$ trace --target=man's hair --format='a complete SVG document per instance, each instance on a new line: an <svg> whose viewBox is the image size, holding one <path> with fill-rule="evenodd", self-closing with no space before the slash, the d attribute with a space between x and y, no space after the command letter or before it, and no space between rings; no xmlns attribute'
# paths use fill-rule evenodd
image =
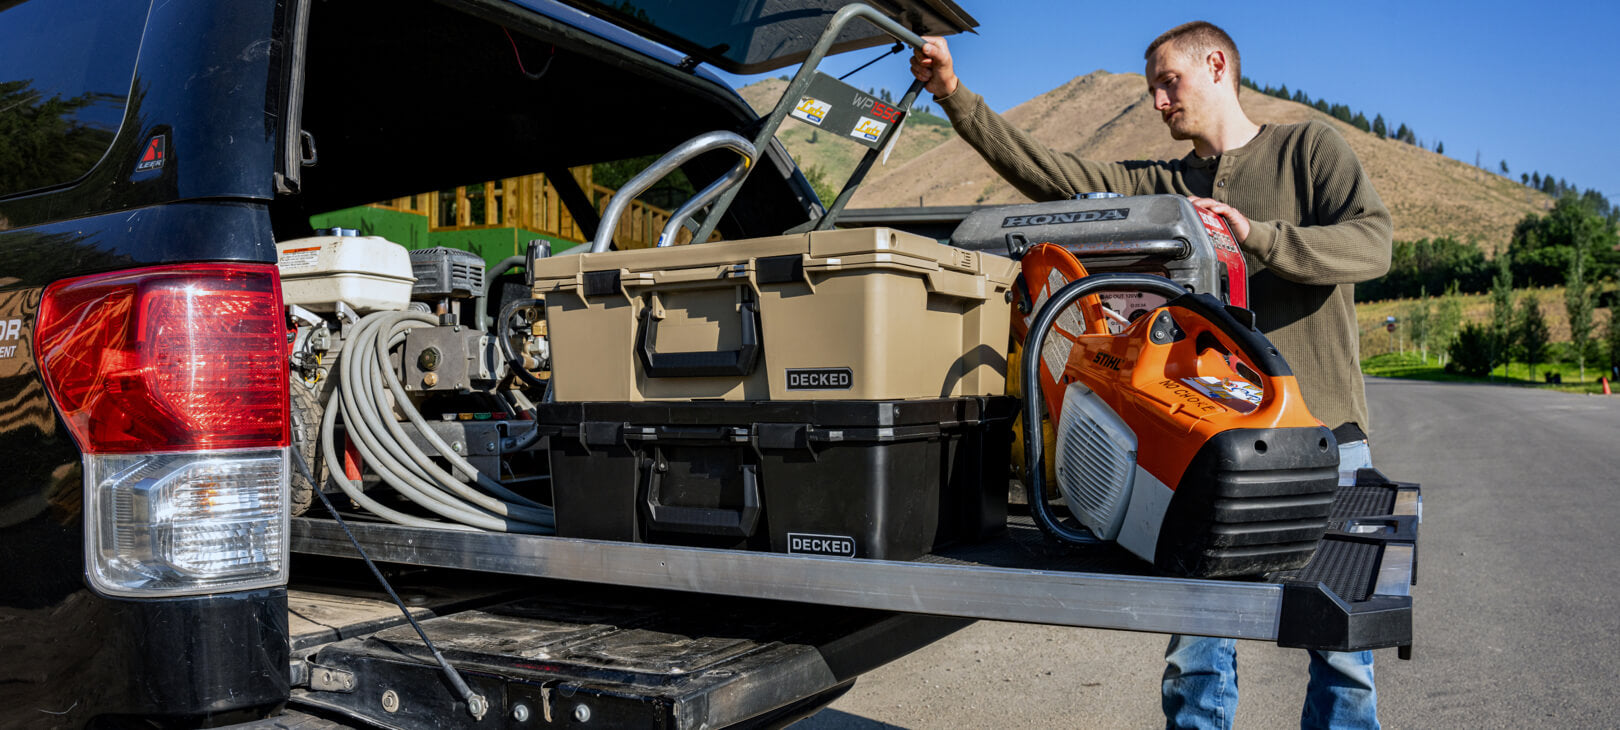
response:
<svg viewBox="0 0 1620 730"><path fill-rule="evenodd" d="M1143 59L1150 59L1159 47L1172 42L1176 49L1191 59L1202 61L1213 51L1221 50L1227 58L1230 75L1235 90L1241 90L1241 64L1239 52L1231 37L1222 29L1207 21L1191 21L1166 31L1148 45Z"/></svg>

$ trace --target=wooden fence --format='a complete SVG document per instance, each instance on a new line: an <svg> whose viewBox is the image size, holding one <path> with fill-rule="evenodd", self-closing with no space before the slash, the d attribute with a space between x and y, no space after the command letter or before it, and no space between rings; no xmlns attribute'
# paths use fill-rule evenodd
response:
<svg viewBox="0 0 1620 730"><path fill-rule="evenodd" d="M497 228L522 228L567 240L585 242L586 236L561 200L555 188L544 174L534 174L398 198L372 204L376 208L428 216L430 233ZM634 201L621 216L615 237L620 248L642 248L652 246L672 214L669 210ZM577 183L591 200L599 216L605 212L616 190L592 182L590 166L571 170ZM690 242L691 232L683 228L677 235L677 245ZM717 240L722 237L716 232L709 240Z"/></svg>

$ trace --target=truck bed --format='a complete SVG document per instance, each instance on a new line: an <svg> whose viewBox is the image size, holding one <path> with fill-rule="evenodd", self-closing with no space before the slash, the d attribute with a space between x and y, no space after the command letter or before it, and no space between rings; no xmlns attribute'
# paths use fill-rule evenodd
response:
<svg viewBox="0 0 1620 730"><path fill-rule="evenodd" d="M971 624L971 620L751 599L717 599L703 595L533 579L498 577L432 569L400 571L391 582L439 651L458 669L472 688L491 702L490 716L477 723L450 691L430 652L385 594L360 582L297 585L289 590L289 630L294 651L292 711L242 728L319 728L373 725L401 728L508 727L567 725L686 728L779 727L817 711L844 693L859 675Z"/></svg>

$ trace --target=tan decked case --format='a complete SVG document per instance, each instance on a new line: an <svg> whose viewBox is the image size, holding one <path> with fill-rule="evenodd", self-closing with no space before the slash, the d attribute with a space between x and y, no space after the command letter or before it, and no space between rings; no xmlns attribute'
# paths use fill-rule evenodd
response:
<svg viewBox="0 0 1620 730"><path fill-rule="evenodd" d="M879 400L1003 394L1009 317L1008 292L1018 264L1004 257L950 247L924 237L885 228L866 228L672 247L559 256L534 262L535 296L545 300L557 401L760 400Z"/></svg>

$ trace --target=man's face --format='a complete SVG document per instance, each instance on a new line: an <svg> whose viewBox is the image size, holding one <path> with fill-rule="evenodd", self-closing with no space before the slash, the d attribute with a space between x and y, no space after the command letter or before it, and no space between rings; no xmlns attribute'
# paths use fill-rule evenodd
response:
<svg viewBox="0 0 1620 730"><path fill-rule="evenodd" d="M1155 109L1159 111L1173 138L1177 140L1197 139L1201 135L1217 101L1214 95L1219 91L1214 81L1210 62L1207 58L1192 59L1172 42L1159 46L1147 61L1146 74Z"/></svg>

